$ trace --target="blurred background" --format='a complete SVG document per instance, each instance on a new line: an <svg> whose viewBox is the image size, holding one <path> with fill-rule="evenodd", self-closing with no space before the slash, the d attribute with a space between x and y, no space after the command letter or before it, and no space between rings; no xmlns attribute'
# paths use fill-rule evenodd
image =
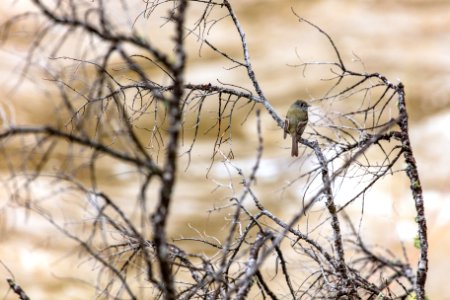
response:
<svg viewBox="0 0 450 300"><path fill-rule="evenodd" d="M379 72L394 82L402 81L406 88L408 109L410 116L410 133L423 185L428 223L430 247L429 251L430 267L427 285L429 299L450 299L450 286L448 282L450 239L450 135L450 1L425 0L396 1L386 0L323 0L317 1L248 0L244 1L231 1L246 33L255 72L268 98L282 116L292 100L301 96L308 99L320 96L323 91L320 81L305 78L300 70L291 66L306 61L323 61L330 57L330 47L317 32L297 19L293 12L319 26L331 36L340 50L347 67L356 71ZM55 233L44 219L14 208L8 197L8 189L0 187L1 216L0 221L0 259L33 299L49 299L63 296L67 299L87 299L92 293L89 283L96 268L86 261L79 261L77 252L70 241ZM42 124L55 117L53 110L46 109L48 82L42 77L22 74L30 28L17 29L11 40L0 48L0 103L14 124ZM411 246L415 234L414 207L410 197L407 180L395 179L385 180L374 188L365 208L365 228L369 242L401 251L401 242L405 243L413 266L419 252ZM211 194L223 174L211 168L212 179L207 185L195 188L198 178L203 178L208 165L212 148L207 141L201 141L190 169L199 177L185 176L181 173L177 192L185 197L183 204L174 206L174 219L170 226L172 237L193 235L195 228L213 235L223 225L212 218L195 218L199 215L208 215L208 209L224 204ZM273 179L274 169L289 167L289 141L284 141L280 130L266 118L263 127L265 143L264 165L261 170L262 183L269 192L279 192L280 180L285 183L286 178ZM241 82L243 74L227 70L220 62L199 55L199 45L192 42L187 80L194 83L214 82L218 79L224 82ZM119 197L134 193L133 184L134 177L119 166L104 164L105 183L111 193ZM246 146L246 141L254 139L254 128L235 126L233 145L238 162L244 162L256 152ZM219 24L215 29L214 42L232 55L240 56L240 49L231 47L229 28ZM2 22L25 9L32 9L27 1L5 1L0 2L0 17ZM7 292L6 278L11 276L5 267L0 267L0 298ZM284 203L282 208L274 201L272 210L282 213L291 208L291 203ZM49 190L50 181L36 189L42 200ZM2 162L1 178L7 178L8 167ZM376 226L377 222L388 223L391 229L386 233L386 227ZM6 299L17 299L10 292ZM163 44L166 36L158 36Z"/></svg>

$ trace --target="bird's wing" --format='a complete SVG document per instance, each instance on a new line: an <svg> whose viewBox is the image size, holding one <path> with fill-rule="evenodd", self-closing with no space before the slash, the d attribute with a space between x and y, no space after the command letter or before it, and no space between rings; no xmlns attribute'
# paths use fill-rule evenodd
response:
<svg viewBox="0 0 450 300"><path fill-rule="evenodd" d="M301 136L305 129L308 121L302 121L300 122L299 122L296 129L297 135Z"/></svg>

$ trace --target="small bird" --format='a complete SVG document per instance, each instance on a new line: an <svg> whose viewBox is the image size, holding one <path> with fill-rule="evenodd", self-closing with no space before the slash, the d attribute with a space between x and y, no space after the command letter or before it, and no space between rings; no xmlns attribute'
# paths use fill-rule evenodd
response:
<svg viewBox="0 0 450 300"><path fill-rule="evenodd" d="M284 140L289 132L292 138L292 142L291 157L298 157L298 144L305 129L308 121L308 110L309 104L302 100L296 100L290 107L286 115L284 126Z"/></svg>

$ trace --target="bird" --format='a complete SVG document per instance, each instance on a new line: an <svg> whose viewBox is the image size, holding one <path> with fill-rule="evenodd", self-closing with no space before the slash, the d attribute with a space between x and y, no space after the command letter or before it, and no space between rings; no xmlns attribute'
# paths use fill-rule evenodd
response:
<svg viewBox="0 0 450 300"><path fill-rule="evenodd" d="M298 157L298 142L299 142L308 122L308 108L310 105L306 102L302 100L296 100L289 108L287 112L286 117L284 124L284 140L289 133L292 139L291 157Z"/></svg>

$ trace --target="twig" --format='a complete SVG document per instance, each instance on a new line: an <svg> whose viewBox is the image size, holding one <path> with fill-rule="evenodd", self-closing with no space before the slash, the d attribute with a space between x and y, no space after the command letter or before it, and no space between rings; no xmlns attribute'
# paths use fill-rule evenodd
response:
<svg viewBox="0 0 450 300"><path fill-rule="evenodd" d="M15 294L16 293L19 297L19 299L24 300L30 300L30 299L21 286L16 283L13 279L8 278L6 279L8 283L8 284Z"/></svg>

